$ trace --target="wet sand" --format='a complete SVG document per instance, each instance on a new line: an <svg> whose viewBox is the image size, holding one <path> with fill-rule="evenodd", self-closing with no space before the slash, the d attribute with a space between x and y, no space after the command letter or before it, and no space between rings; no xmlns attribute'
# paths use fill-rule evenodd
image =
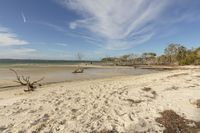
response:
<svg viewBox="0 0 200 133"><path fill-rule="evenodd" d="M84 73L77 74L71 73L76 69L77 65L3 65L5 66L0 66L0 90L7 88L8 89L13 86L14 87L17 85L19 85L14 82L13 82L16 78L14 73L8 69L10 68L14 69L21 75L30 76L32 80L36 80L41 78L44 77L44 79L42 82L43 84L47 84L51 83L68 81L83 80L88 80L100 78L105 78L117 76L136 75L138 75L152 73L158 72L156 70L136 69L132 67L115 67L97 66L93 65L91 66L87 65L82 65L85 69Z"/></svg>

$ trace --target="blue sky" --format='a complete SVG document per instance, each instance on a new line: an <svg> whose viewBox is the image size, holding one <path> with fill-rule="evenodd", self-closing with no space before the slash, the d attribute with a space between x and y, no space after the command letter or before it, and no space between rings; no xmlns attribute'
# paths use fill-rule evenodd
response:
<svg viewBox="0 0 200 133"><path fill-rule="evenodd" d="M195 48L200 46L200 0L125 0L43 0L0 0L0 58L52 59L72 60L77 58L76 57L77 52L82 53L83 59L98 60L107 56L118 56L131 53L141 54L143 52L155 52L159 54L163 54L163 49L170 43L178 43L190 48Z"/></svg>

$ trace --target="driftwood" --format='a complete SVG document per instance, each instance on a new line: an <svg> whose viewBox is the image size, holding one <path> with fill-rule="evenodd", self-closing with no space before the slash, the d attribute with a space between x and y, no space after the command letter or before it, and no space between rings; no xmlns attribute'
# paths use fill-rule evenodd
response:
<svg viewBox="0 0 200 133"><path fill-rule="evenodd" d="M30 76L24 77L23 75L19 76L21 75L18 75L17 71L13 70L15 69L10 69L11 71L15 73L17 80L14 81L22 85L23 86L27 86L27 89L24 90L25 92L30 91L34 91L35 87L36 89L36 84L37 84L43 80L44 78L44 77L38 80L34 81L31 82L30 80Z"/></svg>
<svg viewBox="0 0 200 133"><path fill-rule="evenodd" d="M75 73L83 73L84 72L84 68L80 67L79 67L74 71L72 72Z"/></svg>

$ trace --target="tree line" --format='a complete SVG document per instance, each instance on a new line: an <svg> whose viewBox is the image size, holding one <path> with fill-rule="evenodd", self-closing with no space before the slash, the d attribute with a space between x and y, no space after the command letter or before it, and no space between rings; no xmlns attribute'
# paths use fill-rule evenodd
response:
<svg viewBox="0 0 200 133"><path fill-rule="evenodd" d="M125 66L132 65L200 65L200 47L195 49L188 49L184 46L180 44L170 44L164 49L164 53L163 54L159 56L155 53L151 52L146 52L140 55L136 54L129 54L118 57L106 57L101 60L103 63L113 65L127 65Z"/></svg>

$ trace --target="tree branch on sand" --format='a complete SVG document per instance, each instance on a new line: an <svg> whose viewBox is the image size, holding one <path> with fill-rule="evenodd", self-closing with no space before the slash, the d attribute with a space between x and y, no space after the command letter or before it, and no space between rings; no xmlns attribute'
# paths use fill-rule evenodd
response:
<svg viewBox="0 0 200 133"><path fill-rule="evenodd" d="M83 68L79 66L77 67L79 68L75 69L76 70L72 72L74 73L83 73L84 72L84 68Z"/></svg>
<svg viewBox="0 0 200 133"><path fill-rule="evenodd" d="M17 71L13 70L15 69L10 69L11 71L15 73L17 80L14 81L22 85L23 86L27 86L27 89L23 90L26 92L30 91L34 91L35 87L36 89L36 84L37 84L43 80L44 80L44 77L38 80L34 81L31 82L30 80L30 76L24 77L23 75L19 76L21 75L18 75Z"/></svg>
<svg viewBox="0 0 200 133"><path fill-rule="evenodd" d="M74 73L83 73L84 72L84 68L79 65L78 66L73 72ZM79 62L80 61L81 61L84 55L80 53L76 53L78 54L76 55Z"/></svg>

